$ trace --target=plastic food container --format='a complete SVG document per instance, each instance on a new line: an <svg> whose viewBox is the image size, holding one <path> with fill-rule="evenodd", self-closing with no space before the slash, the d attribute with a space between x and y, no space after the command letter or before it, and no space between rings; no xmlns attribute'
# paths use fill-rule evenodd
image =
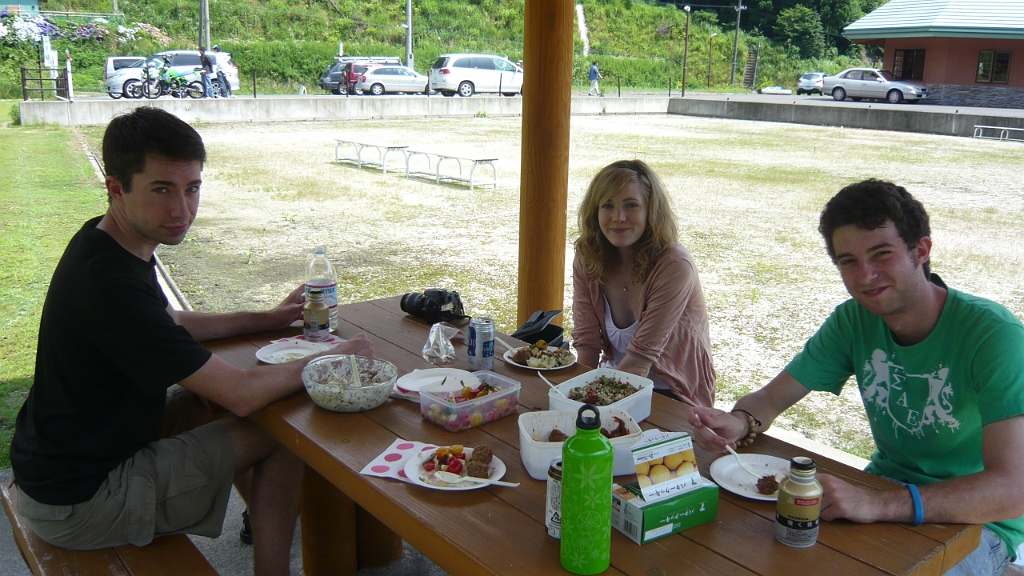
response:
<svg viewBox="0 0 1024 576"><path fill-rule="evenodd" d="M477 398L458 402L449 400L449 394L458 394L462 389L460 383L451 379L442 383L429 385L420 389L421 414L423 418L450 431L461 431L493 421L516 412L519 401L521 384L517 381L490 371L478 371L473 373L481 382L501 387L500 391Z"/></svg>
<svg viewBox="0 0 1024 576"><path fill-rule="evenodd" d="M549 390L549 410L569 410L576 411L584 404L567 398L571 389L583 387L595 381L601 376L610 376L638 388L638 392L611 404L607 406L599 407L602 412L609 408L616 408L626 411L638 424L650 415L653 390L653 382L649 379L629 373L607 368L596 369L566 381L556 386L562 394L553 389Z"/></svg>
<svg viewBox="0 0 1024 576"><path fill-rule="evenodd" d="M561 457L564 442L546 442L552 430L556 428L570 436L574 434L577 411L542 411L525 413L519 416L520 453L523 463L531 477L537 480L546 480L549 465L552 459ZM601 412L602 429L613 429L617 424L612 417L618 417L625 422L629 435L609 439L614 451L614 475L636 474L635 468L630 448L641 438L642 430L631 416L623 410L613 408Z"/></svg>
<svg viewBox="0 0 1024 576"><path fill-rule="evenodd" d="M360 374L361 385L356 385L351 376L351 362L348 355L330 355L315 359L306 365L301 374L302 380L311 399L318 405L326 409L339 412L359 412L376 408L385 402L390 394L398 373L396 366L387 361L359 356L354 357ZM372 379L367 380L368 374L373 374Z"/></svg>

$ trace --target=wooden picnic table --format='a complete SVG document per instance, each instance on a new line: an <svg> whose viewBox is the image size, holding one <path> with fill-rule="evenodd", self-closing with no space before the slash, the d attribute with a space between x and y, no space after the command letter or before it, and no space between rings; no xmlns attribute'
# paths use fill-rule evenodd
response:
<svg viewBox="0 0 1024 576"><path fill-rule="evenodd" d="M455 434L421 419L418 404L393 398L377 409L357 414L333 413L315 406L306 393L299 393L264 408L251 417L307 462L302 511L304 570L308 576L354 572L359 562L366 564L389 560L395 553L393 531L451 574L566 574L559 563L559 541L547 536L544 521L546 483L530 479L519 457L517 417L512 416ZM805 574L938 575L951 568L978 545L981 526L927 524L919 526L884 523L862 525L844 521L822 522L818 543L809 549L789 548L774 540L774 502L749 500L722 489L716 521L640 546L613 529L611 567L605 574L734 574L788 575L795 570ZM504 479L522 483L518 488L489 487L461 492L438 491L391 479L360 475L359 471L399 438L443 445L459 443L470 446L488 444L508 468ZM432 366L419 355L430 326L401 312L398 297L339 306L339 335L346 338L365 331L374 342L377 356L395 363L401 374ZM859 485L881 488L890 482L763 434L745 451L786 458L810 454L820 470ZM296 334L293 329L214 341L208 347L241 368L257 364L253 353L272 339ZM548 387L532 372L513 367L496 358L495 371L522 382L519 412L548 409ZM680 403L655 393L650 416L641 427L688 432ZM589 370L581 365L548 374L556 383ZM697 448L699 472L710 479L709 466L716 457ZM466 344L456 341L456 367L466 367ZM620 484L636 479L625 475L616 479ZM370 515L384 524L375 526Z"/></svg>

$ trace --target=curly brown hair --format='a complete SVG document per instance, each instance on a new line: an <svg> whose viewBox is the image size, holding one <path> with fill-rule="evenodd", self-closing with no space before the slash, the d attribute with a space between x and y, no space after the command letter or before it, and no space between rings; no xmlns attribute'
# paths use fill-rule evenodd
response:
<svg viewBox="0 0 1024 576"><path fill-rule="evenodd" d="M598 279L599 284L608 281L607 269L617 251L600 230L598 213L601 205L616 195L631 182L637 182L643 191L647 208L647 224L640 238L634 246L636 255L633 264L632 275L634 282L643 283L647 279L657 259L665 249L678 242L678 228L663 183L647 164L638 160L621 160L606 166L593 178L578 211L579 238L574 243L576 254L581 258L588 274Z"/></svg>
<svg viewBox="0 0 1024 576"><path fill-rule="evenodd" d="M835 264L836 253L832 237L836 229L851 224L865 230L872 230L881 226L887 221L893 222L899 236L910 249L914 248L923 237L930 236L929 216L920 201L916 200L906 189L891 182L874 179L870 179L844 187L828 202L820 215L819 230L825 241L828 254ZM922 267L927 278L930 273L929 262L923 262Z"/></svg>

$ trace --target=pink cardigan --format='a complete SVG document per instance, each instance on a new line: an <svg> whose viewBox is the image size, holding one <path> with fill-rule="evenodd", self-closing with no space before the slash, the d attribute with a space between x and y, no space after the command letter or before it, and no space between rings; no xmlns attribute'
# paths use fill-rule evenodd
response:
<svg viewBox="0 0 1024 576"><path fill-rule="evenodd" d="M675 396L689 405L710 407L714 405L716 375L712 361L707 310L696 268L690 253L682 246L677 244L666 249L658 259L648 278L641 288L642 306L636 332L626 350L653 362L651 370L670 387ZM573 302L573 340L576 348L605 353L603 360L612 358L612 348L605 329L604 299L597 281L586 273L585 267L577 255L573 264L574 295Z"/></svg>

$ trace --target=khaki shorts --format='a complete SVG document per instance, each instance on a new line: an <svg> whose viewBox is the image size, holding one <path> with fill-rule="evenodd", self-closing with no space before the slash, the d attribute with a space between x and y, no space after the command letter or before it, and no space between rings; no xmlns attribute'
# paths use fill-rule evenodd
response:
<svg viewBox="0 0 1024 576"><path fill-rule="evenodd" d="M155 536L182 533L216 537L220 535L231 490L235 459L233 445L226 425L219 420L179 435L152 442L110 472L91 500L76 505L58 506L38 503L23 492L19 493L19 510L39 536L49 543L71 549L97 549L127 544L142 546L150 543Z"/></svg>

